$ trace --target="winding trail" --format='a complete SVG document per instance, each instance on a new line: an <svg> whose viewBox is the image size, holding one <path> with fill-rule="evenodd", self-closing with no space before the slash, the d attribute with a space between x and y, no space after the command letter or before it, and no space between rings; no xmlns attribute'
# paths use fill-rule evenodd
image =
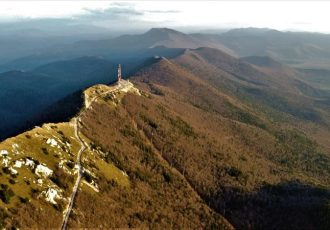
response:
<svg viewBox="0 0 330 230"><path fill-rule="evenodd" d="M81 148L79 150L77 155L77 159L78 175L75 183L73 189L67 208L65 212L64 218L61 229L64 230L67 228L67 223L73 207L74 200L76 196L79 186L81 180L83 175L83 169L80 163L82 154L86 149L87 147L84 142L79 135L79 131L78 130L79 126L78 121L79 123L79 119L77 118L73 118L75 119L74 121L75 135L77 139L80 143Z"/></svg>
<svg viewBox="0 0 330 230"><path fill-rule="evenodd" d="M79 185L83 176L83 168L81 164L81 158L82 154L88 147L87 145L80 136L79 133L79 123L81 114L91 107L92 103L96 101L98 99L112 92L125 89L125 88L130 87L129 86L128 82L124 80L120 80L117 84L118 85L113 85L111 89L105 92L100 95L93 97L90 101L85 103L85 108L78 114L76 118L74 118L74 124L75 136L76 138L80 143L81 148L79 150L77 156L77 161L76 165L78 168L78 175L74 185L73 188L70 198L69 202L65 211L64 217L61 228L62 230L66 230L68 221L73 208L74 201L79 188Z"/></svg>

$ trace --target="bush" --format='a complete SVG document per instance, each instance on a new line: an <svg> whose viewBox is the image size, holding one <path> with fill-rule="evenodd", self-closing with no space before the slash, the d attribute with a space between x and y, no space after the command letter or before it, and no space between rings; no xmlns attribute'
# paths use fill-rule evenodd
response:
<svg viewBox="0 0 330 230"><path fill-rule="evenodd" d="M164 96L164 93L156 86L152 84L149 84L150 89L151 93L156 94L154 95Z"/></svg>
<svg viewBox="0 0 330 230"><path fill-rule="evenodd" d="M140 115L140 116L144 122L146 122L151 128L156 129L158 128L158 125L153 121L149 118L143 115Z"/></svg>
<svg viewBox="0 0 330 230"><path fill-rule="evenodd" d="M70 169L73 169L75 165L75 163L71 161L67 161L66 164Z"/></svg>
<svg viewBox="0 0 330 230"><path fill-rule="evenodd" d="M4 203L9 204L10 202L11 197L13 197L15 195L11 188L8 187L8 185L2 184L1 183L0 198Z"/></svg>
<svg viewBox="0 0 330 230"><path fill-rule="evenodd" d="M94 178L91 174L85 171L83 174L83 178L89 183L93 183L92 182Z"/></svg>
<svg viewBox="0 0 330 230"><path fill-rule="evenodd" d="M73 178L72 176L65 173L64 170L58 167L57 167L54 172L54 173L50 178L51 180L61 188L66 189L70 186L68 185L73 182Z"/></svg>
<svg viewBox="0 0 330 230"><path fill-rule="evenodd" d="M226 169L226 172L229 176L233 177L241 183L244 184L246 184L248 179L248 175L244 175L242 171L239 169L235 167L231 167Z"/></svg>
<svg viewBox="0 0 330 230"><path fill-rule="evenodd" d="M61 136L61 137L63 141L63 142L67 143L71 143L71 140L65 136L65 134L60 130L56 132Z"/></svg>
<svg viewBox="0 0 330 230"><path fill-rule="evenodd" d="M53 206L57 211L62 212L64 211L65 207L63 203L60 202L56 204L53 204Z"/></svg>
<svg viewBox="0 0 330 230"><path fill-rule="evenodd" d="M180 132L189 137L193 137L196 138L197 136L197 135L194 130L187 122L183 121L180 117L176 117L175 119L171 118L168 118L171 124L180 131Z"/></svg>
<svg viewBox="0 0 330 230"><path fill-rule="evenodd" d="M37 199L38 196L40 192L37 188L31 188L31 196L36 199Z"/></svg>
<svg viewBox="0 0 330 230"><path fill-rule="evenodd" d="M29 201L30 200L26 197L27 198L19 197L20 202L23 203L28 203Z"/></svg>
<svg viewBox="0 0 330 230"><path fill-rule="evenodd" d="M134 177L144 182L148 182L148 177L139 170L138 170L134 172Z"/></svg>
<svg viewBox="0 0 330 230"><path fill-rule="evenodd" d="M5 209L1 208L0 209L0 227L4 228L5 230L4 226L5 228L5 219L8 218L8 214Z"/></svg>
<svg viewBox="0 0 330 230"><path fill-rule="evenodd" d="M50 154L49 153L47 149L48 148L42 147L42 152L46 155Z"/></svg>
<svg viewBox="0 0 330 230"><path fill-rule="evenodd" d="M163 172L163 177L165 181L165 182L169 183L172 182L172 178L171 174L170 174L167 172Z"/></svg>
<svg viewBox="0 0 330 230"><path fill-rule="evenodd" d="M120 159L113 153L111 151L107 151L109 152L106 152L105 159L107 163L112 163L118 168L121 170L124 170L124 165Z"/></svg>
<svg viewBox="0 0 330 230"><path fill-rule="evenodd" d="M118 187L118 182L116 180L110 179L112 180L107 181L107 184L108 188Z"/></svg>
<svg viewBox="0 0 330 230"><path fill-rule="evenodd" d="M5 174L10 174L10 171L8 167L3 167L2 170Z"/></svg>

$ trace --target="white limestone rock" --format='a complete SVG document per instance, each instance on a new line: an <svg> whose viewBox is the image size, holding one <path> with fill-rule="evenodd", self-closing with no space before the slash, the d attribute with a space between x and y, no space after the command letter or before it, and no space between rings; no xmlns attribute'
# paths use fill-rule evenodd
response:
<svg viewBox="0 0 330 230"><path fill-rule="evenodd" d="M27 158L25 160L25 165L31 168L32 169L33 169L35 165L34 161Z"/></svg>
<svg viewBox="0 0 330 230"><path fill-rule="evenodd" d="M47 139L46 143L53 147L56 147L58 144L56 140L52 138L48 139Z"/></svg>
<svg viewBox="0 0 330 230"><path fill-rule="evenodd" d="M9 158L5 158L2 160L2 164L4 167L8 167L10 163Z"/></svg>
<svg viewBox="0 0 330 230"><path fill-rule="evenodd" d="M22 160L16 160L14 166L16 168L21 168L24 163Z"/></svg>
<svg viewBox="0 0 330 230"><path fill-rule="evenodd" d="M6 150L0 150L0 155L2 156L6 156L10 153Z"/></svg>
<svg viewBox="0 0 330 230"><path fill-rule="evenodd" d="M18 173L19 172L11 167L9 169L11 174L13 175L17 175Z"/></svg>
<svg viewBox="0 0 330 230"><path fill-rule="evenodd" d="M55 199L59 199L60 197L58 193L58 191L53 188L48 188L47 191L42 192L46 195L45 196L46 201L47 201L53 204L57 204L57 201L56 203Z"/></svg>
<svg viewBox="0 0 330 230"><path fill-rule="evenodd" d="M43 180L42 179L38 179L37 182L38 184L42 185L43 184Z"/></svg>
<svg viewBox="0 0 330 230"><path fill-rule="evenodd" d="M38 165L37 166L35 172L36 175L40 177L48 177L52 175L53 171L46 166L40 164Z"/></svg>

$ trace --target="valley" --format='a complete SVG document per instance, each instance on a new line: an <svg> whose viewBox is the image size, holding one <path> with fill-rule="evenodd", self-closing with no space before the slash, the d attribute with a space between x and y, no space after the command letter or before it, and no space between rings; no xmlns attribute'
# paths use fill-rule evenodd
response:
<svg viewBox="0 0 330 230"><path fill-rule="evenodd" d="M11 99L0 102L5 123L1 124L0 161L2 165L0 181L0 223L1 227L36 228L140 228L163 229L191 228L214 229L329 229L330 191L330 107L329 74L324 65L319 69L306 59L311 48L317 61L319 53L309 46L302 45L294 56L289 48L286 54L271 36L278 36L279 42L287 36L304 43L306 38L302 35L268 30L233 30L217 36L184 33L160 27L138 35L125 35L114 39L98 41L86 41L65 46L58 57L54 50L26 58L34 62L24 70L0 73L0 96ZM125 79L116 79L116 64L122 60ZM260 52L249 45L265 40ZM294 64L286 62L287 58L302 61ZM29 111L25 106L34 100ZM317 38L306 36L311 43ZM328 51L317 48L324 56ZM241 46L236 46L235 39L241 42ZM13 66L21 66L19 59ZM85 54L101 55L81 57ZM82 43L85 49L77 49ZM17 117L23 110L27 113ZM327 45L326 40L319 45ZM3 108L12 108L9 112Z"/></svg>

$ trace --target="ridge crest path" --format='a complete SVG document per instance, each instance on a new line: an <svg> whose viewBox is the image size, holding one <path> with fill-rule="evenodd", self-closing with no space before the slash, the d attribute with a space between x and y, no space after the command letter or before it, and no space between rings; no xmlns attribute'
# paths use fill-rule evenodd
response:
<svg viewBox="0 0 330 230"><path fill-rule="evenodd" d="M79 187L83 174L83 168L81 165L81 156L82 154L88 147L84 141L82 139L79 134L79 123L81 114L86 110L89 109L93 102L94 102L101 97L102 97L112 92L116 91L125 90L125 88L129 88L133 85L129 81L123 80L121 80L114 84L117 84L115 85L110 85L111 89L110 89L103 93L99 95L95 96L90 100L89 101L85 100L85 105L84 109L80 112L76 118L74 118L75 137L80 143L81 148L79 150L77 156L77 160L76 164L78 168L78 175L74 185L73 188L70 198L69 202L65 211L64 212L64 216L61 228L62 230L66 230L68 221L73 208L74 200L78 191Z"/></svg>

